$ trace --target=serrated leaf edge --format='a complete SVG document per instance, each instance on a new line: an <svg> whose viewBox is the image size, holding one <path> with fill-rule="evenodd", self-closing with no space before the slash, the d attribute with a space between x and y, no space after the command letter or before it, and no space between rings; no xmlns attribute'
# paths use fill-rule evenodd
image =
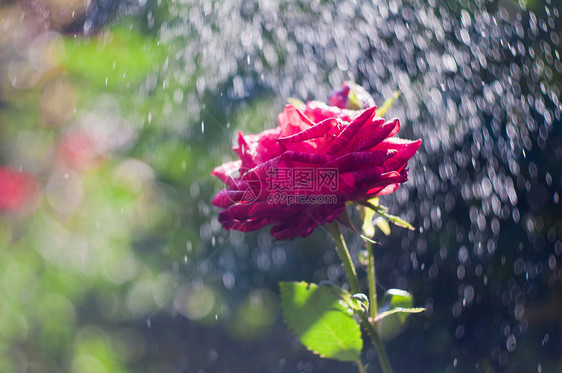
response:
<svg viewBox="0 0 562 373"><path fill-rule="evenodd" d="M318 356L322 358L326 358L335 360L340 361L346 361L348 362L353 361L357 361L360 359L360 355L358 360L341 360L336 358L328 357L319 352L303 343L298 333L296 333L289 323L289 322L286 316L285 309L283 306L283 295L282 295L285 291L282 284L288 284L293 283L307 285L308 287L313 286L320 287L316 284L312 283L308 283L304 281L297 282L283 281L279 283L281 295L281 301L282 305L281 306L283 318L288 328L299 340L304 347L309 351ZM359 325L358 324L355 332L356 336L360 341L360 352L363 347L363 342ZM344 302L346 301L342 299ZM342 307L344 306L340 304Z"/></svg>

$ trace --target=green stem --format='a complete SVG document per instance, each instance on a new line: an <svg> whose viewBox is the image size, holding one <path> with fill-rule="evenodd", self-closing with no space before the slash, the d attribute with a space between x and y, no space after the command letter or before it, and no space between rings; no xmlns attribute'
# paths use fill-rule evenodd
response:
<svg viewBox="0 0 562 373"><path fill-rule="evenodd" d="M359 359L357 362L356 360L356 365L357 363L359 373L365 373L366 371L365 372L365 367Z"/></svg>
<svg viewBox="0 0 562 373"><path fill-rule="evenodd" d="M368 254L368 265L367 269L368 275L370 315L371 319L374 320L378 311L376 287L376 283L375 260L373 250L373 245L367 241L366 246ZM383 372L387 373L391 373L392 371L384 346L373 324L363 315L362 320L362 324L367 330L378 354Z"/></svg>
<svg viewBox="0 0 562 373"><path fill-rule="evenodd" d="M352 294L359 293L360 291L358 279L356 271L351 259L350 253L341 233L337 222L334 222L328 225L333 238L336 244L336 249L341 260L342 261ZM383 373L392 373L392 369L390 365L389 360L381 340L375 327L369 320L366 314L361 314L361 324L367 331L377 352ZM374 285L371 287L371 281L376 284L374 268L374 257L372 254L372 247L369 256L369 262L372 263L372 276L370 276L370 291L376 292Z"/></svg>
<svg viewBox="0 0 562 373"><path fill-rule="evenodd" d="M378 308L377 304L376 281L375 262L373 250L372 243L366 241L366 246L368 254L368 259L367 270L368 276L369 296L369 300L370 316L373 320L377 314Z"/></svg>
<svg viewBox="0 0 562 373"><path fill-rule="evenodd" d="M360 292L359 284L357 274L351 258L350 253L340 231L339 226L337 222L333 222L328 225L333 238L336 244L336 249L341 261L342 261L349 284L351 293L355 294Z"/></svg>
<svg viewBox="0 0 562 373"><path fill-rule="evenodd" d="M366 329L370 337L377 352L379 359L381 367L384 373L392 373L392 369L387 355L383 344L374 325L370 322L364 313L361 317L361 322L362 326Z"/></svg>

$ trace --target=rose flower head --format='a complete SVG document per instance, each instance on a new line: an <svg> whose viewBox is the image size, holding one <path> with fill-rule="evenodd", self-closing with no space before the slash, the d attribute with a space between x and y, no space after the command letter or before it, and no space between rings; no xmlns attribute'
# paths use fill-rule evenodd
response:
<svg viewBox="0 0 562 373"><path fill-rule="evenodd" d="M245 232L257 230L266 225L272 225L271 234L277 239L288 239L308 236L317 226L332 222L341 214L347 201L364 201L373 197L391 193L407 180L407 161L415 154L422 140L410 141L395 137L401 127L398 119L386 120L377 116L375 106L356 111L312 101L301 111L292 105L287 105L279 115L277 128L264 131L256 135L238 135L238 144L234 149L240 160L225 163L211 172L226 184L226 189L219 192L211 203L223 209L219 212L219 221L227 231L233 229Z"/></svg>

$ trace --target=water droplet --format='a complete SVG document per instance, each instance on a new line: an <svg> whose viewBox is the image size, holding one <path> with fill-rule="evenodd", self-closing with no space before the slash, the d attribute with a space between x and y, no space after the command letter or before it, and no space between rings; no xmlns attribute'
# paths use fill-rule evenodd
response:
<svg viewBox="0 0 562 373"><path fill-rule="evenodd" d="M516 347L516 339L514 335L512 334L511 334L507 337L506 342L506 347L509 353L515 351Z"/></svg>
<svg viewBox="0 0 562 373"><path fill-rule="evenodd" d="M546 333L543 338L541 342L542 346L544 346L548 343L550 338L549 333Z"/></svg>

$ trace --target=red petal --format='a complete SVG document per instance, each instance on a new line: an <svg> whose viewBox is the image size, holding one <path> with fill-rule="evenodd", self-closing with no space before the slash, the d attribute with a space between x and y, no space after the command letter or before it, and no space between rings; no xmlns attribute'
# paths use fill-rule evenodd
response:
<svg viewBox="0 0 562 373"><path fill-rule="evenodd" d="M366 137L362 139L360 135L357 137L361 139L355 149L358 150L367 150L375 146L385 139L393 136L399 131L400 127L400 123L398 119L394 119L379 126L375 129ZM373 122L374 125L377 122Z"/></svg>
<svg viewBox="0 0 562 373"><path fill-rule="evenodd" d="M339 135L334 141L331 146L327 149L326 154L336 154L340 151L346 147L356 134L369 118L374 117L376 111L376 107L374 106L364 111L347 126Z"/></svg>
<svg viewBox="0 0 562 373"><path fill-rule="evenodd" d="M385 140L375 147L374 150L381 150L385 149L390 150L395 150L396 152L392 157L385 162L385 166L391 169L399 169L402 167L404 167L407 162L417 151L421 144L421 140L411 141L393 137Z"/></svg>
<svg viewBox="0 0 562 373"><path fill-rule="evenodd" d="M292 105L287 105L282 112L278 115L278 119L279 125L281 129L281 136L285 137L293 135L302 131L314 125L314 123L295 107Z"/></svg>
<svg viewBox="0 0 562 373"><path fill-rule="evenodd" d="M329 118L305 130L293 135L285 137L281 137L277 139L278 142L285 143L290 143L306 141L307 140L324 136L327 133L338 123L338 119L334 118Z"/></svg>

